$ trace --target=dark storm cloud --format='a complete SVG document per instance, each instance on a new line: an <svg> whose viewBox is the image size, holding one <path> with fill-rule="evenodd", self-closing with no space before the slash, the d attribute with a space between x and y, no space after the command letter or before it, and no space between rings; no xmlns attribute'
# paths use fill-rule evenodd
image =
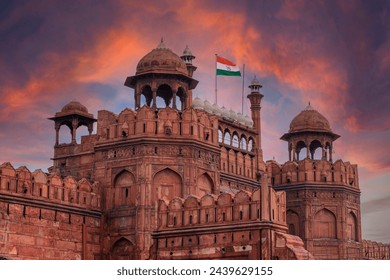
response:
<svg viewBox="0 0 390 280"><path fill-rule="evenodd" d="M103 32L105 28L109 28L115 21L115 14L109 12L115 4L104 1L6 1L14 4L7 7L8 13L3 12L0 27L1 44L0 44L1 60L0 64L5 76L0 77L0 81L15 84L22 84L29 80L36 73L36 69L44 67L49 63L47 54L56 54L64 58L62 69L65 75L72 68L72 56L76 53L84 52L93 47L95 40L99 37L99 32Z"/></svg>
<svg viewBox="0 0 390 280"><path fill-rule="evenodd" d="M315 60L322 57L331 62L331 68L327 71L334 71L340 75L342 81L346 82L345 91L333 92L332 95L339 95L340 99L336 97L330 98L328 94L323 95L323 104L330 106L338 102L344 102L344 111L330 112L339 119L345 119L347 128L353 130L381 130L390 128L390 122L387 105L389 103L390 75L390 2L386 1L258 1L249 3L246 10L248 14L246 18L251 24L261 30L263 43L270 49L275 51L275 55L280 57L278 63L287 71L291 71L303 64L308 64L311 58ZM332 92L332 86L338 86L329 82L328 91ZM317 80L318 85L328 82L324 80ZM304 73L300 73L300 79L305 80ZM278 38L289 39L282 43ZM284 53L288 56L287 60Z"/></svg>

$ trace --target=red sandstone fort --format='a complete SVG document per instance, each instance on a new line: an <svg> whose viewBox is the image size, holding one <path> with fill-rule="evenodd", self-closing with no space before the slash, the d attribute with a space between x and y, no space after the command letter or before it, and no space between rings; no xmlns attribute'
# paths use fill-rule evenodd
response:
<svg viewBox="0 0 390 280"><path fill-rule="evenodd" d="M286 142L289 161L281 164L271 160L264 163L261 142L261 85L257 79L253 79L248 96L250 102L251 118L192 97L192 90L199 84L192 76L196 68L191 61L195 58L187 46L181 58L161 43L140 60L134 76L128 77L124 84L134 90L135 109L126 108L117 115L104 109L98 112L97 119L79 102L73 100L52 117L56 134L53 161L48 173L38 170L32 172L25 167L14 168L8 161L0 166L0 259L390 259L389 246L377 242L361 240L360 192L357 165L332 158L332 150L339 135L335 134L326 118L309 105L293 119L288 132L280 138ZM59 131L65 124L71 131L71 143L59 143ZM79 126L87 126L89 133L77 143L76 134ZM317 149L321 150L319 159L313 158ZM92 130L97 121L97 132Z"/></svg>

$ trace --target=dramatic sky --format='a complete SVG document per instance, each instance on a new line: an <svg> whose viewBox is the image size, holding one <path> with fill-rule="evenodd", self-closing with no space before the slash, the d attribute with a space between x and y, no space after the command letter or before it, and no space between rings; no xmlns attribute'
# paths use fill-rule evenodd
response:
<svg viewBox="0 0 390 280"><path fill-rule="evenodd" d="M215 52L241 65L245 63L245 86L256 75L263 85L262 92L265 96L262 102L262 133L265 158L283 162L287 160L287 144L278 138L288 130L290 120L311 102L312 106L328 118L333 131L342 137L335 142L334 158L358 164L359 168L362 208L363 238L390 243L390 2L372 0L296 1L178 1L118 1L27 1L0 1L0 162L10 161L14 166L26 165L32 170L51 166L55 133L53 123L47 119L73 99L79 100L96 116L98 109L107 109L117 113L126 107L134 108L133 91L123 86L126 76L134 75L137 62L157 45L163 36L166 45L180 55L187 44L196 57L193 63L199 68L193 76L200 82L193 95L214 102ZM242 79L233 77L220 77L218 83L218 103L239 112L240 107ZM60 137L69 135L63 126ZM249 115L249 105L245 102L245 113Z"/></svg>

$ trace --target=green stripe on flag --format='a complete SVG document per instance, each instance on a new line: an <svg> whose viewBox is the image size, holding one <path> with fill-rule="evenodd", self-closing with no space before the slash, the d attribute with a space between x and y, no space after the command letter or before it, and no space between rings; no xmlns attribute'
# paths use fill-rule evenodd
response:
<svg viewBox="0 0 390 280"><path fill-rule="evenodd" d="M241 76L241 75L240 71L234 72L225 70L217 69L216 71L216 75L234 76Z"/></svg>

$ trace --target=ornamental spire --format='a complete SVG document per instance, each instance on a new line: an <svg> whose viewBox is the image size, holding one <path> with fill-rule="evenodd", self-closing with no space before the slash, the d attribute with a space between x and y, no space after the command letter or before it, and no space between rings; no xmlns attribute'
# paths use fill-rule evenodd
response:
<svg viewBox="0 0 390 280"><path fill-rule="evenodd" d="M166 47L163 40L163 37L161 37L161 40L159 44L156 48L157 49L166 49Z"/></svg>

